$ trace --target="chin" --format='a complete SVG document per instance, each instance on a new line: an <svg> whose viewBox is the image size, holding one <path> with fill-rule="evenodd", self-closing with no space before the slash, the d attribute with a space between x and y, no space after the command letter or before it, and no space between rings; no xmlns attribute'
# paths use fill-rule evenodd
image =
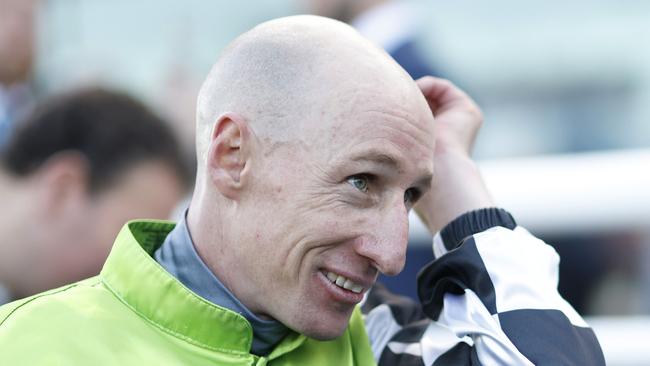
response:
<svg viewBox="0 0 650 366"><path fill-rule="evenodd" d="M341 328L333 329L306 330L301 333L309 337L319 341L327 341L335 339L339 337L344 333L347 328L347 323L346 326Z"/></svg>
<svg viewBox="0 0 650 366"><path fill-rule="evenodd" d="M343 319L336 317L336 319L328 318L322 318L317 320L313 319L308 320L301 326L297 326L294 330L311 338L321 341L325 341L332 340L339 337L344 333L348 326L351 315L351 313Z"/></svg>

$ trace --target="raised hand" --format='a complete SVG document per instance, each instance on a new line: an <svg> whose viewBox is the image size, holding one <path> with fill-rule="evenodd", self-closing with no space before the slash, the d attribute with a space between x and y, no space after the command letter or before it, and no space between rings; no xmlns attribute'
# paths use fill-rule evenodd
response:
<svg viewBox="0 0 650 366"><path fill-rule="evenodd" d="M435 119L436 146L434 153L434 176L431 190L423 197L415 208L420 217L432 233L437 232L448 223L461 214L476 209L494 206L477 167L470 157L471 152L476 136L483 121L482 112L468 95L447 80L431 77L425 77L416 81L430 107Z"/></svg>

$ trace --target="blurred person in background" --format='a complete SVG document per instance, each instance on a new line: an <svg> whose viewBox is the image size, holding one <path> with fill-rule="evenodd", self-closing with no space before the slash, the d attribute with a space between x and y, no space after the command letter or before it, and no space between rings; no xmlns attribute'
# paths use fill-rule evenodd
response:
<svg viewBox="0 0 650 366"><path fill-rule="evenodd" d="M31 109L33 102L33 96L29 83L32 69L34 46L34 33L35 1L29 0L0 0L0 149L6 143L11 132L13 124Z"/></svg>
<svg viewBox="0 0 650 366"><path fill-rule="evenodd" d="M165 219L185 192L186 176L176 139L164 121L152 113L143 105L126 95L99 89L86 89L53 98L41 105L25 120L17 124L10 140L1 155L0 192L0 284L5 290L5 301L23 297L97 274L109 251L115 235L126 221L140 217Z"/></svg>

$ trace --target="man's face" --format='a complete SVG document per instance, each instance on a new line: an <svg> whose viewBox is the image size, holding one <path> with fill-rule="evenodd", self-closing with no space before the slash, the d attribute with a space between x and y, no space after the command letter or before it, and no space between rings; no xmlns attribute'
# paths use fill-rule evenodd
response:
<svg viewBox="0 0 650 366"><path fill-rule="evenodd" d="M318 339L329 339L339 336L346 328L352 311L375 281L379 272L394 276L403 269L408 233L408 212L418 198L429 188L433 166L433 117L423 100L392 99L376 90L356 91L335 96L330 105L339 112L312 112L313 119L299 133L302 137L266 153L260 164L251 169L260 169L249 195L241 201L242 213L240 219L247 227L241 235L254 245L239 248L239 294L251 308L275 318L296 331Z"/></svg>
<svg viewBox="0 0 650 366"><path fill-rule="evenodd" d="M37 271L31 271L34 287L26 290L30 294L42 291L97 274L100 270L120 229L127 221L139 218L168 219L174 206L182 199L183 193L182 183L165 163L152 161L143 161L135 164L123 172L110 187L93 195L88 195L86 191L79 195L77 203L69 203L70 209L60 216L57 222L57 229L50 232L44 231L47 236L42 238L45 249L51 251Z"/></svg>

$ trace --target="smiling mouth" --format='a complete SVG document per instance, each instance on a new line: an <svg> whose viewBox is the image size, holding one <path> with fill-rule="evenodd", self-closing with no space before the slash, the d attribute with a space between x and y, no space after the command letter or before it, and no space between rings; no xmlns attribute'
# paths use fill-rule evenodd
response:
<svg viewBox="0 0 650 366"><path fill-rule="evenodd" d="M364 287L341 275L337 274L333 272L327 272L326 277L329 281L339 287L352 292L357 293L361 293L364 289Z"/></svg>

